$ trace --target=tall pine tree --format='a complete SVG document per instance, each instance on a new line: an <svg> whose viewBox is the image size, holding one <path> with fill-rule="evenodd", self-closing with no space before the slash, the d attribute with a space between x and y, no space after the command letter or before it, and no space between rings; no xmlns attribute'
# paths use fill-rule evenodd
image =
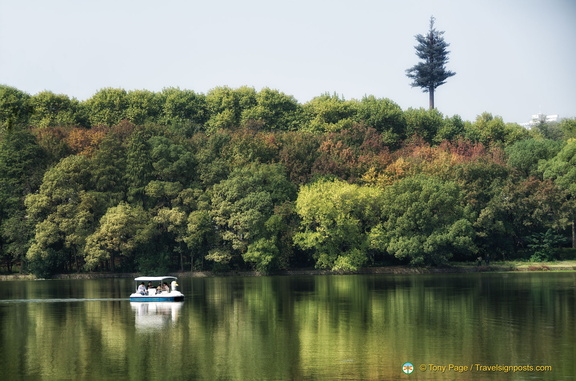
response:
<svg viewBox="0 0 576 381"><path fill-rule="evenodd" d="M429 92L429 105L430 109L434 109L434 94L437 87L445 83L448 78L457 73L446 70L445 66L448 61L448 54L447 47L450 45L444 41L443 35L444 31L437 31L434 27L434 17L430 17L430 28L428 34L424 36L419 34L415 37L419 44L415 47L417 55L422 61L406 71L408 77L415 81L410 86L423 88L423 92Z"/></svg>

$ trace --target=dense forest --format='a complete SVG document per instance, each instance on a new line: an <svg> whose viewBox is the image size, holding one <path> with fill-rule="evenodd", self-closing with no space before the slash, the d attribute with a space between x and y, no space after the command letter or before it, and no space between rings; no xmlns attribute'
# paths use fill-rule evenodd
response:
<svg viewBox="0 0 576 381"><path fill-rule="evenodd" d="M169 271L251 269L266 273L285 269L312 267L350 272L362 267L398 264L415 265L441 265L454 261L473 261L488 254L493 259L525 258L535 260L551 260L574 251L557 249L573 246L576 184L576 119L566 119L558 123L542 122L528 129L485 112L470 122L429 109L402 109L391 100L367 96L360 100L346 100L337 95L323 94L304 104L277 90L220 87L203 94L171 87L159 92L105 88L83 101L47 91L31 95L10 86L0 86L0 256L3 272L29 272L44 278L60 272L102 271L160 273Z"/></svg>

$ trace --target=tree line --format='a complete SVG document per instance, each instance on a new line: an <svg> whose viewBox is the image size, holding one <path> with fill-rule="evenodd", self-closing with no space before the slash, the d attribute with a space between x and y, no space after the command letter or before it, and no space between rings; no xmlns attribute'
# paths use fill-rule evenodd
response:
<svg viewBox="0 0 576 381"><path fill-rule="evenodd" d="M304 104L277 90L220 87L203 94L172 88L158 92L103 89L84 102L46 91L32 96L14 88L0 85L0 257L5 271L31 272L44 278L60 272L101 271L135 271L153 273L183 270L255 269L264 273L293 268L313 267L352 272L364 266L398 264L441 265L453 260L470 261L487 254L493 259L525 256L537 260L554 259L556 247L569 246L573 227L576 185L576 119L567 119L558 124L542 123L529 130L485 112L473 121L464 121L458 116L445 116L437 110L401 109L394 101L368 96L360 100L346 100L336 95L324 94Z"/></svg>

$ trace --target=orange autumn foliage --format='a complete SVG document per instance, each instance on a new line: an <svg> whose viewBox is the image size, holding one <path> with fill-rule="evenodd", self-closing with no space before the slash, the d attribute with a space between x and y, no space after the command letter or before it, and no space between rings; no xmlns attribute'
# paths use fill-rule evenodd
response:
<svg viewBox="0 0 576 381"><path fill-rule="evenodd" d="M106 135L109 129L108 127L98 126L90 129L82 128L73 128L69 133L65 140L68 145L74 153L87 156L91 156L100 143Z"/></svg>
<svg viewBox="0 0 576 381"><path fill-rule="evenodd" d="M418 174L425 174L432 175L447 179L454 177L454 168L463 164L480 161L491 162L504 166L504 152L498 148L487 149L482 143L476 143L469 140L461 139L457 141L443 141L439 146L433 146L416 136L395 153L393 161L380 171L373 168L366 172L362 179L367 184L384 187L404 178Z"/></svg>

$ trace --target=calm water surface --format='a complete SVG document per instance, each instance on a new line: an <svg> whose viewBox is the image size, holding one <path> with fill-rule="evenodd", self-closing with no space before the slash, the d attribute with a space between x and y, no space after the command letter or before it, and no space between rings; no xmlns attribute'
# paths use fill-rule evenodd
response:
<svg viewBox="0 0 576 381"><path fill-rule="evenodd" d="M511 273L507 274L392 275L265 277L180 278L179 282L186 299L183 303L129 303L128 297L133 287L133 280L64 280L0 282L0 373L3 380L316 380L576 380L576 273ZM413 363L413 374L402 373L405 362ZM524 367L515 372L506 366Z"/></svg>

